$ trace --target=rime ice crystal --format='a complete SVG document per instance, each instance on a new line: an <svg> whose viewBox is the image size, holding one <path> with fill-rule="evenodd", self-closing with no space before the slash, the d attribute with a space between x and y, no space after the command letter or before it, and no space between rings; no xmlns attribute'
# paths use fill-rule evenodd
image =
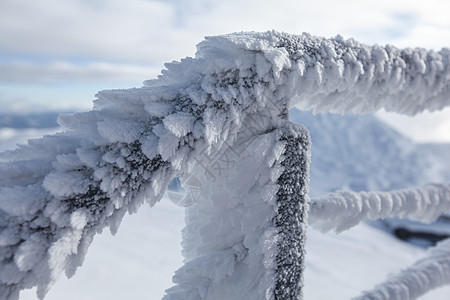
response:
<svg viewBox="0 0 450 300"><path fill-rule="evenodd" d="M391 191L389 192L361 192L357 193L350 191L344 191L332 193L312 200L311 205L310 225L324 232L332 230L339 232L346 230L356 225L363 220L368 218L373 220L394 217L408 218L419 221L428 222L436 221L438 217L450 211L450 184L430 184L420 188Z"/></svg>

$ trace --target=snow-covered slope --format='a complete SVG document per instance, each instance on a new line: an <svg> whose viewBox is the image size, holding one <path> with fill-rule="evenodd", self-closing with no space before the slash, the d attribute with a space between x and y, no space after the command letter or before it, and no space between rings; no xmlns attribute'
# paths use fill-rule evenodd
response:
<svg viewBox="0 0 450 300"><path fill-rule="evenodd" d="M311 194L317 194L349 187L356 190L401 188L426 182L431 178L441 179L446 175L441 172L448 162L435 158L425 146L419 147L372 116L313 115L309 112L303 112L293 109L290 113L291 120L305 124L310 130L312 139ZM96 238L88 253L85 263L71 279L61 278L50 291L45 299L161 299L165 289L171 286L171 274L183 264L180 252L181 230L184 226L183 209L172 204L166 197L161 203L151 209L145 205L136 215L126 216L117 235L113 237L107 232ZM409 265L423 255L423 250L397 240L387 233L364 224L340 235L322 234L310 229L308 233L306 272L305 277L305 299L347 299L383 280L387 274ZM9 129L9 138L23 143L23 134L31 129ZM424 299L446 299L446 290L442 289L427 295ZM21 299L36 299L34 291L28 290L22 294ZM5 136L0 136L0 148L6 149Z"/></svg>
<svg viewBox="0 0 450 300"><path fill-rule="evenodd" d="M418 145L372 115L354 115L320 114L314 115L310 112L291 109L290 118L293 122L302 123L309 129L312 142L311 181L310 186L312 196L330 192L341 189L347 189L355 191L382 190L400 189L418 185L422 185L431 181L441 181L450 179L448 172L450 165L450 161L437 156L427 145Z"/></svg>
<svg viewBox="0 0 450 300"><path fill-rule="evenodd" d="M433 165L435 170L441 174L443 174L446 178L450 178L450 170L449 166L450 158L450 144L446 143L428 143L419 145L419 148L426 152L431 154L432 159L436 161Z"/></svg>

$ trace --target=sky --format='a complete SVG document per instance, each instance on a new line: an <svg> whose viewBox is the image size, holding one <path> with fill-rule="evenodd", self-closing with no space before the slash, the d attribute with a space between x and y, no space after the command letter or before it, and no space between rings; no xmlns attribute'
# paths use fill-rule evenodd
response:
<svg viewBox="0 0 450 300"><path fill-rule="evenodd" d="M274 30L295 33L308 32L316 36L332 37L338 34L369 44L391 44L398 47L424 47L438 50L443 47L450 47L450 2L433 0L423 1L412 0L406 1L378 0L354 1L350 0L332 1L318 0L312 1L294 0L260 1L240 0L208 1L204 0L40 0L0 0L0 112L13 113L25 113L51 109L61 111L90 109L97 91L106 89L140 87L144 80L154 78L159 74L165 63L195 54L195 45L206 36L243 31L261 31ZM416 141L427 142L450 141L450 109L439 113L423 114L413 118L383 113L378 114L386 121Z"/></svg>

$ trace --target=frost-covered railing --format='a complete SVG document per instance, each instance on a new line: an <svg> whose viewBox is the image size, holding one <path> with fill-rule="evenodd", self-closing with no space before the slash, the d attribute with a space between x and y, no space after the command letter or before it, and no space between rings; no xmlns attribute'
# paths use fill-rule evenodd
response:
<svg viewBox="0 0 450 300"><path fill-rule="evenodd" d="M1 153L0 178L0 299L17 299L20 290L36 286L41 299L63 270L70 277L81 264L94 235L107 227L115 233L125 212L133 213L145 202L154 205L160 200L171 180L177 176L183 180L193 174L204 188L196 203L186 209L186 228L183 232L183 253L186 263L174 276L175 286L167 291L165 299L302 299L302 279L304 256L304 240L309 203L307 195L309 152L309 139L306 129L288 122L288 108L294 106L317 111L369 113L381 108L410 115L426 110L438 110L450 105L450 51L445 49L438 52L414 49L362 45L353 40L316 38L306 34L297 36L274 32L234 34L207 38L199 44L197 56L168 64L158 79L145 82L145 86L137 89L103 91L98 94L93 111L60 117L65 132L32 141L16 150ZM313 222L337 204L313 201ZM392 294L383 291L375 296L382 300ZM348 201L349 207L358 206L362 200ZM439 257L449 258L445 251Z"/></svg>
<svg viewBox="0 0 450 300"><path fill-rule="evenodd" d="M382 219L393 217L408 218L412 220L430 223L436 221L442 214L450 212L450 184L430 184L425 186L413 189L397 190L386 192L364 192L342 191L329 194L312 200L310 204L311 208L310 215L310 225L324 232L332 230L339 233L352 227L358 224L365 219Z"/></svg>

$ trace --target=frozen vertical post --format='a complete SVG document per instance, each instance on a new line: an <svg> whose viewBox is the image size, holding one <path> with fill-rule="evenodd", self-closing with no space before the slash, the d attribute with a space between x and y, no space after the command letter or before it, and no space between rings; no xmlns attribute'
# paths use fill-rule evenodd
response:
<svg viewBox="0 0 450 300"><path fill-rule="evenodd" d="M183 231L183 254L185 258L185 265L176 272L173 280L176 285L167 291L166 299L295 299L302 299L303 276L305 253L305 234L307 221L308 203L307 191L310 153L308 132L303 126L287 122L277 109L265 114L252 114L244 122L243 129L234 144L201 160L193 170L193 174L200 180L202 188L202 195L194 205L186 209L186 227Z"/></svg>
<svg viewBox="0 0 450 300"><path fill-rule="evenodd" d="M309 159L309 151L310 143L308 133L303 127L291 125L282 129L282 133L280 140L285 141L286 145L283 155L284 159L281 163L283 171L277 182L279 186L277 194L277 201L278 209L276 217L274 220L275 225L278 230L278 252L276 256L276 282L274 294L274 299L302 299L303 276L305 256L305 247L308 205Z"/></svg>

